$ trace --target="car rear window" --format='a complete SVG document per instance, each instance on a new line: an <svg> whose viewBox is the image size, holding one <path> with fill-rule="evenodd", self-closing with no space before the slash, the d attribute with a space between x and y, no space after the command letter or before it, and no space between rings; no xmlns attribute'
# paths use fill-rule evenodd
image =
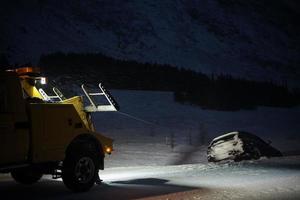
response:
<svg viewBox="0 0 300 200"><path fill-rule="evenodd" d="M239 135L239 137L246 141L256 142L265 143L262 139L255 135L245 132L241 132Z"/></svg>

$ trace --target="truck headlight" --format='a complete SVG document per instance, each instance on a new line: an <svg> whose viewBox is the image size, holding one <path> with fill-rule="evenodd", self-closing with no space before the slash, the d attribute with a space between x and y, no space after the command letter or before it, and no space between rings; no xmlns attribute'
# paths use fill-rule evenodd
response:
<svg viewBox="0 0 300 200"><path fill-rule="evenodd" d="M105 150L106 153L110 154L112 152L112 148L110 147L106 147Z"/></svg>
<svg viewBox="0 0 300 200"><path fill-rule="evenodd" d="M41 84L45 85L47 83L46 78L47 77L41 77L40 82Z"/></svg>

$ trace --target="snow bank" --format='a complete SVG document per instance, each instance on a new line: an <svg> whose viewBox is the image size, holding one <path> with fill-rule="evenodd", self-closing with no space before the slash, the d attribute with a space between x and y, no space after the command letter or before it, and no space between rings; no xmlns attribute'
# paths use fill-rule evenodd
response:
<svg viewBox="0 0 300 200"><path fill-rule="evenodd" d="M265 140L271 140L274 147L280 150L284 153L296 153L300 152L299 144L300 140L299 134L300 126L298 120L300 117L300 108L275 108L261 107L256 110L244 110L231 112L204 110L199 107L187 105L182 105L174 102L172 92L134 91L113 90L112 94L121 106L121 111L151 123L145 123L118 113L97 113L93 115L94 122L97 130L102 133L115 139L115 151L109 159L108 166L156 165L179 164L202 162L206 162L206 147L210 140L224 133L236 130L243 130L257 135Z"/></svg>

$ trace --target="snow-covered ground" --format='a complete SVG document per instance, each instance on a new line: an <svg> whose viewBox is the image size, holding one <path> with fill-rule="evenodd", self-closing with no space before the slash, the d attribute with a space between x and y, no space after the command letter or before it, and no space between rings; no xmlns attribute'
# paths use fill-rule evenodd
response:
<svg viewBox="0 0 300 200"><path fill-rule="evenodd" d="M115 139L115 150L106 163L108 167L136 166L143 165L166 165L175 164L206 163L206 148L211 139L224 133L239 130L247 131L255 134L263 139L272 141L272 146L280 150L287 155L292 155L300 153L300 138L299 134L300 128L300 108L276 108L260 107L255 110L245 110L230 112L208 110L204 110L197 106L183 105L174 102L172 92L153 92L115 90L111 92L120 105L122 112L140 120L133 119L121 113L95 113L93 116L97 131L102 133Z"/></svg>
<svg viewBox="0 0 300 200"><path fill-rule="evenodd" d="M178 187L182 189L174 193L165 195L154 195L148 199L296 199L300 198L300 157L288 157L284 158L262 159L258 161L254 161L238 163L216 165L214 164L196 164L160 167L113 168L101 173L103 180L108 183L126 185L149 187Z"/></svg>
<svg viewBox="0 0 300 200"><path fill-rule="evenodd" d="M217 164L207 163L206 156L207 143L212 138L226 132L240 129L255 133L264 139L271 139L275 147L287 154L296 154L300 151L298 134L300 129L298 121L300 115L299 108L259 108L255 110L229 112L211 111L188 105L181 105L174 102L172 92L150 92L113 90L112 94L121 106L121 111L139 119L134 119L120 113L96 113L93 117L98 131L115 139L113 154L106 157L105 164L106 169L98 173L105 183L100 186L95 186L88 193L75 194L68 191L60 180L53 180L48 176L33 186L25 186L17 184L8 175L0 177L0 199L85 199L115 199L119 200L140 199L156 200L161 199L177 200L182 199L258 199L300 199L300 156L289 156L269 159L265 158L255 161L245 161L237 163L223 163ZM171 141L173 137L173 146Z"/></svg>
<svg viewBox="0 0 300 200"><path fill-rule="evenodd" d="M47 176L41 181L33 186L25 186L16 184L13 180L8 177L0 181L0 189L1 199L70 199L94 199L111 200L120 199L124 200L135 199L167 200L218 199L255 199L259 200L272 199L281 199L279 200L291 199L295 200L300 198L300 156L295 157L287 157L267 159L263 159L256 161L249 161L240 163L214 164L196 164L165 166L151 166L129 167L110 168L100 172L100 175L104 182L101 186L95 186L88 192L79 194L67 191L61 180L52 181Z"/></svg>

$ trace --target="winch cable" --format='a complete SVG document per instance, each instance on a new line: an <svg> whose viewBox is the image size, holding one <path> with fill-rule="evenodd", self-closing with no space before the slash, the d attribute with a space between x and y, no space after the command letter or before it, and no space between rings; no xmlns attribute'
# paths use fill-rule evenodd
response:
<svg viewBox="0 0 300 200"><path fill-rule="evenodd" d="M120 111L116 111L120 114L123 115L135 120L142 122L146 124L157 126L159 125L152 122L139 118L134 116L127 113L122 112Z"/></svg>

